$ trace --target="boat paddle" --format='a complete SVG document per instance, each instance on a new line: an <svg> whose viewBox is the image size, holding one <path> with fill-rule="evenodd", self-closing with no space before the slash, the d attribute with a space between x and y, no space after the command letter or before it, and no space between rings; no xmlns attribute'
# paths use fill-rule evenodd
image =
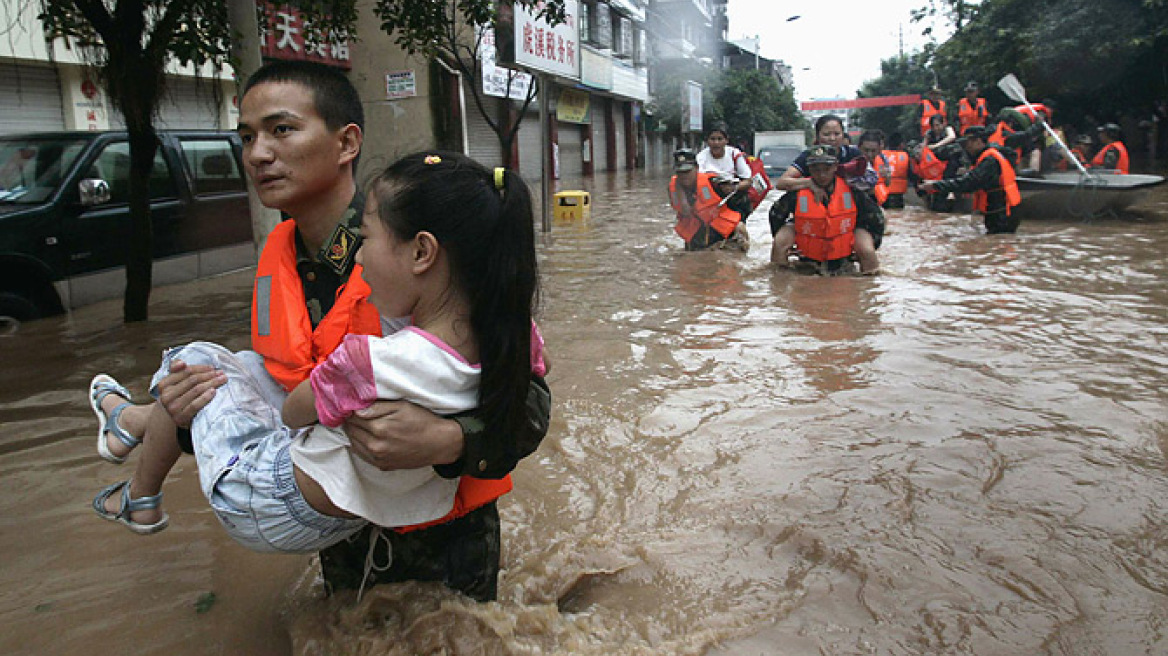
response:
<svg viewBox="0 0 1168 656"><path fill-rule="evenodd" d="M1038 113L1027 99L1025 89L1015 75L1011 73L1001 78L998 82L998 86L1010 99L1025 104L1038 118ZM1091 175L1058 135L1046 121L1042 121L1047 133L1051 135L1085 177Z"/></svg>

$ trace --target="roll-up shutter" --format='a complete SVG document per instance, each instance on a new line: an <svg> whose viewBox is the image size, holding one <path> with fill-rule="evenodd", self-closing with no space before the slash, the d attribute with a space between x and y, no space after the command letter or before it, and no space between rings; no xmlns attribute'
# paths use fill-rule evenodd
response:
<svg viewBox="0 0 1168 656"><path fill-rule="evenodd" d="M159 129L232 129L236 126L220 126L218 104L223 98L215 98L215 85L220 84L212 79L199 79L180 77L169 77L166 82L166 90L158 108L158 116L154 126ZM110 120L111 129L119 130L126 128L123 116L116 109L111 111Z"/></svg>
<svg viewBox="0 0 1168 656"><path fill-rule="evenodd" d="M557 128L559 151L559 159L561 180L577 180L582 177L583 171L582 136L584 126L574 123L559 122Z"/></svg>
<svg viewBox="0 0 1168 656"><path fill-rule="evenodd" d="M65 126L60 85L56 71L52 66L19 64L10 61L0 63L0 110L0 135L22 132L64 130Z"/></svg>
<svg viewBox="0 0 1168 656"><path fill-rule="evenodd" d="M176 78L172 77L167 80L167 91L159 107L159 125L166 129L225 129L236 127L219 125L219 103L223 100L221 92L216 98L215 87L220 82L210 79Z"/></svg>
<svg viewBox="0 0 1168 656"><path fill-rule="evenodd" d="M484 118L472 95L472 91L468 86L465 90L466 96L466 115L470 157L485 166L493 168L501 165L502 160L498 137ZM493 116L497 116L499 105L498 98L486 95L483 99L484 106Z"/></svg>
<svg viewBox="0 0 1168 656"><path fill-rule="evenodd" d="M625 107L627 103L620 101L614 101L613 105L614 123L614 129L616 133L615 143L617 156L616 157L617 170L623 170L626 168L626 153L627 149L626 136L626 126L624 118Z"/></svg>
<svg viewBox="0 0 1168 656"><path fill-rule="evenodd" d="M523 120L517 137L519 144L519 156L520 172L529 185L537 187L541 178L541 156L542 150L540 124L538 112L529 111ZM549 170L549 175L553 174Z"/></svg>
<svg viewBox="0 0 1168 656"><path fill-rule="evenodd" d="M592 142L592 158L595 172L607 170L607 125L604 117L606 108L605 98L594 95L591 100L591 115L593 135Z"/></svg>

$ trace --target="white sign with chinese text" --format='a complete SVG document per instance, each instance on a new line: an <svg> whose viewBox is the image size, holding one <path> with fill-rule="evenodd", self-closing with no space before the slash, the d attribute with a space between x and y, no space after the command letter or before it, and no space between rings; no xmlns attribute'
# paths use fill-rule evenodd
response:
<svg viewBox="0 0 1168 656"><path fill-rule="evenodd" d="M386 74L386 99L391 100L413 97L417 95L415 72L412 70L391 72Z"/></svg>
<svg viewBox="0 0 1168 656"><path fill-rule="evenodd" d="M534 12L518 5L514 6L514 42L515 64L530 70L558 75L573 80L580 80L580 60L578 30L578 4L576 0L565 0L565 21L553 27L545 20L536 18Z"/></svg>
<svg viewBox="0 0 1168 656"><path fill-rule="evenodd" d="M496 51L494 31L490 28L481 28L479 53L483 82L483 92L487 95L521 101L525 100L532 83L532 75L502 67L496 65Z"/></svg>
<svg viewBox="0 0 1168 656"><path fill-rule="evenodd" d="M699 132L703 131L703 124L702 119L703 115L702 102L702 84L692 81L687 81L686 86L687 97L686 98L688 121L688 130Z"/></svg>

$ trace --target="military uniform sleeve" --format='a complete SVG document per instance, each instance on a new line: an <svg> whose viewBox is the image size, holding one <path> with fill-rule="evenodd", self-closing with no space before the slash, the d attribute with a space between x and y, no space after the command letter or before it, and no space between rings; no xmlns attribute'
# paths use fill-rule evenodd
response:
<svg viewBox="0 0 1168 656"><path fill-rule="evenodd" d="M499 479L511 472L521 459L533 453L547 434L551 412L551 392L545 380L538 376L531 376L527 399L527 423L513 441L487 435L483 421L472 411L452 417L462 428L464 439L463 457L453 463L434 466L436 473L445 478L455 478L465 475L478 478Z"/></svg>
<svg viewBox="0 0 1168 656"><path fill-rule="evenodd" d="M997 159L993 157L987 157L965 175L953 179L938 181L933 187L936 191L945 193L950 192L966 192L989 189L999 186L1000 170Z"/></svg>
<svg viewBox="0 0 1168 656"><path fill-rule="evenodd" d="M792 191L784 194L776 201L772 205L768 213L768 218L772 236L774 236L782 227L793 213L797 196L797 192Z"/></svg>
<svg viewBox="0 0 1168 656"><path fill-rule="evenodd" d="M866 193L853 191L853 196L856 200L857 212L857 220L856 227L865 229L876 238L883 237L885 225L885 217L883 211L877 203L872 200Z"/></svg>

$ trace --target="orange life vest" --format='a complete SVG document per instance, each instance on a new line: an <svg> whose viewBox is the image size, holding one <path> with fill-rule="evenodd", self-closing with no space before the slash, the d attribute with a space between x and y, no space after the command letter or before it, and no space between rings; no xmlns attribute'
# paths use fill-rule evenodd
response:
<svg viewBox="0 0 1168 656"><path fill-rule="evenodd" d="M891 194L904 194L909 188L909 154L902 151L881 151L880 161L889 168L889 179L886 183L882 174L879 182L876 183L876 199L883 204ZM880 168L876 168L876 174L880 173Z"/></svg>
<svg viewBox="0 0 1168 656"><path fill-rule="evenodd" d="M1104 161L1106 154L1109 150L1116 150L1119 154L1119 158L1114 169L1123 174L1130 174L1130 164L1128 151L1122 142L1115 141L1104 146L1100 150L1091 161L1091 166L1097 168L1105 166Z"/></svg>
<svg viewBox="0 0 1168 656"><path fill-rule="evenodd" d="M943 179L946 166L946 162L936 157L932 149L926 148L921 148L921 156L911 164L919 177L924 180L939 180Z"/></svg>
<svg viewBox="0 0 1168 656"><path fill-rule="evenodd" d="M971 106L967 98L964 97L959 100L959 110L958 114L959 122L959 134L963 134L970 127L976 125L984 126L988 117L988 109L985 99L980 97L976 98L976 104Z"/></svg>
<svg viewBox="0 0 1168 656"><path fill-rule="evenodd" d="M852 190L842 181L836 180L829 203L825 206L816 200L813 192L807 188L799 190L793 216L796 235L795 242L803 256L819 262L825 262L850 256L853 251L856 220L858 214Z"/></svg>
<svg viewBox="0 0 1168 656"><path fill-rule="evenodd" d="M1041 103L1033 103L1028 106L1024 104L1014 107L1014 109L1029 118L1032 124L1036 123L1037 119L1037 112L1041 111L1045 116L1045 120L1049 122L1052 117L1052 111L1045 105Z"/></svg>
<svg viewBox="0 0 1168 656"><path fill-rule="evenodd" d="M998 160L1000 171L1000 188L1004 190L1006 195L1006 213L1008 217L1011 213L1011 208L1019 204L1022 199L1016 182L1016 176L1013 168L1009 163L1008 159L994 148L987 146L978 158L976 165L981 163L987 157L993 157ZM988 194L986 190L976 190L973 196L973 208L984 213L986 211Z"/></svg>
<svg viewBox="0 0 1168 656"><path fill-rule="evenodd" d="M252 348L263 357L266 369L286 390L290 390L307 378L312 369L336 349L347 333L381 335L380 317L376 309L365 301L371 291L360 275L360 266L355 267L347 283L339 291L334 306L313 330L308 312L302 284L296 268L295 221L287 220L277 225L270 233L259 261L255 281L252 310Z"/></svg>
<svg viewBox="0 0 1168 656"><path fill-rule="evenodd" d="M1077 160L1085 167L1089 164L1089 160L1086 153L1086 149L1078 145L1072 148L1072 153Z"/></svg>
<svg viewBox="0 0 1168 656"><path fill-rule="evenodd" d="M703 226L708 226L725 238L730 236L742 218L740 213L725 204L721 204L722 198L715 191L710 181L714 174L698 173L697 178L695 198L691 212L682 214L685 206L685 191L678 187L676 176L671 179L669 187L671 204L678 216L678 220L673 230L687 243L693 240Z"/></svg>
<svg viewBox="0 0 1168 656"><path fill-rule="evenodd" d="M296 265L295 221L287 220L277 225L268 236L257 267L252 310L252 346L264 359L265 368L286 389L290 390L308 377L311 370L337 348L346 334L381 335L381 326L379 313L367 300L370 290L362 278L360 265L355 266L347 282L339 291L334 305L313 331ZM461 477L451 513L429 523L395 529L404 532L450 521L495 500L512 489L510 475L498 480Z"/></svg>
<svg viewBox="0 0 1168 656"><path fill-rule="evenodd" d="M987 144L994 144L1006 148L1005 142L1007 137L1015 133L1013 129L1009 127L1005 121L1000 121L995 130L987 139ZM1016 161L1021 163L1023 152L1021 148L1013 149L1016 154Z"/></svg>
<svg viewBox="0 0 1168 656"><path fill-rule="evenodd" d="M881 171L889 166L885 157L882 151L871 164L877 175L877 181L873 189L876 198L879 204L883 205L886 201L889 195L889 188Z"/></svg>
<svg viewBox="0 0 1168 656"><path fill-rule="evenodd" d="M752 210L759 205L773 187L772 183L765 171L765 165L759 158L738 152L734 158L742 157L744 158L751 172L752 185L747 192L748 197ZM756 179L761 181L765 188L760 192L753 183Z"/></svg>
<svg viewBox="0 0 1168 656"><path fill-rule="evenodd" d="M929 99L925 98L921 100L922 113L920 121L921 135L923 136L928 132L930 125L929 125L931 117L938 114L943 116L947 116L947 106L944 100L938 100L938 106L934 107L932 103Z"/></svg>

